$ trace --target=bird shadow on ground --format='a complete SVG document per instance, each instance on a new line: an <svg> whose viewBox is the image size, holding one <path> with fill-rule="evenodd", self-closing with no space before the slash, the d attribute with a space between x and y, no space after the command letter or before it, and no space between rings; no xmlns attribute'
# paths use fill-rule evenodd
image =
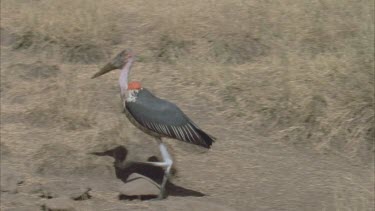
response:
<svg viewBox="0 0 375 211"><path fill-rule="evenodd" d="M96 152L90 153L99 156L110 156L115 159L114 164L115 169L117 178L121 179L125 183L130 181L126 181L130 175L134 173L138 173L151 179L158 184L161 184L164 174L163 168L150 165L145 163L133 162L126 161L128 150L123 146L119 146L112 149L102 152ZM174 184L168 181L166 185L166 191L169 196L181 196L179 197L190 196L199 197L206 196L203 193L182 187ZM135 199L146 200L152 199L157 197L154 195L146 195L136 196L120 195L119 199L124 200L131 200ZM148 161L153 162L160 161L156 156L152 156L148 158ZM172 169L172 175L174 175L174 169Z"/></svg>

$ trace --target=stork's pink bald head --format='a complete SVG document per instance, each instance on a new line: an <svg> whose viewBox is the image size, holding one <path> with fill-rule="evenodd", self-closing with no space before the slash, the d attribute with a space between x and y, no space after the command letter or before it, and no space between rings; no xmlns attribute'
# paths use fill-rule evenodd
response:
<svg viewBox="0 0 375 211"><path fill-rule="evenodd" d="M127 53L124 58L125 58L125 62L126 62L130 59L135 57L135 54L131 51L127 52Z"/></svg>

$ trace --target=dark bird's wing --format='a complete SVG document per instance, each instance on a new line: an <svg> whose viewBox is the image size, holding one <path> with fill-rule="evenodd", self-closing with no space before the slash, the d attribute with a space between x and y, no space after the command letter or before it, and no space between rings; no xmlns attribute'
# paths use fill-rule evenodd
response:
<svg viewBox="0 0 375 211"><path fill-rule="evenodd" d="M215 139L215 138L209 135L202 130L195 124L174 104L162 99L158 98L153 95L146 89L140 89L137 99L133 102L127 102L126 107L129 112L137 122L146 128L161 135L176 139L208 148L211 146Z"/></svg>

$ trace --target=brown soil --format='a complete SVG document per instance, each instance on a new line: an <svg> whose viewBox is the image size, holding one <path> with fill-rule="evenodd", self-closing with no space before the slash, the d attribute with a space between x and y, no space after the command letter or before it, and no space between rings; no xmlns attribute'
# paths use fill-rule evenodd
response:
<svg viewBox="0 0 375 211"><path fill-rule="evenodd" d="M179 23L169 23L159 7L155 11L135 1L129 4L129 15L123 18L119 13L108 14L100 10L96 11L113 21L110 25L100 19L91 20L107 30L95 35L108 39L99 41L83 36L82 41L73 29L67 31L66 40L60 33L48 31L47 25L36 25L33 33L10 25L11 21L5 17L1 35L1 210L182 210L223 210L374 210L374 183L373 124L374 116L372 108L373 81L365 77L373 75L370 62L358 59L347 60L352 52L339 57L332 50L340 47L345 41L326 40L309 32L300 37L313 40L303 42L304 46L283 39L288 47L315 51L304 54L295 51L282 54L274 50L280 43L229 33L237 28L225 22L226 14L243 14L238 10L222 10L223 17L200 19L205 13L197 10L197 20L220 21L221 29L215 28L213 22L201 23L187 14L167 10ZM175 103L202 128L218 139L209 151L174 140L165 140L175 160L173 176L167 186L168 198L161 201L151 201L155 196L155 186L149 179L159 184L163 173L161 169L134 162L161 159L154 140L134 127L122 113L117 84L118 71L93 80L89 79L108 59L124 47L133 47L139 54L131 76L157 95ZM174 38L184 36L182 32L190 31L181 24L185 20L204 28L203 24L211 23L207 37L180 41ZM252 16L252 24L269 23L277 33L273 15L280 15L275 5L270 15L259 7L256 14L269 18L270 23ZM135 24L143 18L153 24L152 14L160 14L161 20L160 31L147 33L153 26ZM25 13L36 14L38 21L45 21L44 15L36 8L24 7L23 14L12 16L16 21L28 17ZM117 18L124 20L129 31L122 36L108 33L116 24ZM10 14L17 9L9 0L3 12ZM51 22L63 20L64 13L51 17ZM159 33L158 40L147 44L146 39ZM146 176L135 180L128 180L134 173ZM176 11L186 11L184 5L175 4ZM138 10L145 12L139 18L131 19ZM56 2L47 12L61 8ZM331 76L337 85L322 79ZM296 23L303 15L299 13L292 20ZM311 44L321 40L323 47ZM198 36L192 32L184 38ZM34 1L45 7L44 1ZM94 10L88 7L89 17ZM321 68L327 73L315 72ZM165 32L174 36L161 36ZM89 31L96 27L89 24ZM363 73L354 72L358 67ZM203 39L209 39L205 46ZM209 37L211 32L217 37ZM24 6L29 3L20 1Z"/></svg>

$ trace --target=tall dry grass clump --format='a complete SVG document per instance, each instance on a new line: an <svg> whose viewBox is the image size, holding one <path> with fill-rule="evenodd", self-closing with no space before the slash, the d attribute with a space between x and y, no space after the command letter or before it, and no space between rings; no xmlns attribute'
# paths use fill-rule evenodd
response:
<svg viewBox="0 0 375 211"><path fill-rule="evenodd" d="M78 62L91 63L106 58L110 52L108 47L121 41L121 26L119 20L123 17L119 10L113 10L113 6L108 7L105 1L94 1L84 0L76 1L72 0L56 1L31 1L2 1L2 24L4 28L9 26L16 37L15 43L13 45L13 49L25 49L30 48L34 51L41 53L57 55L62 54L62 58L66 61L71 62Z"/></svg>
<svg viewBox="0 0 375 211"><path fill-rule="evenodd" d="M52 1L17 1L3 0L2 5L2 27L13 32L19 38L11 45L16 49L28 48L35 50L59 52L66 62L102 63L105 58L125 47L133 47L138 53L140 64L155 71L150 74L134 73L134 76L148 82L150 87L171 94L170 88L174 87L174 94L189 100L199 108L210 106L208 113L227 120L232 127L250 128L262 135L272 136L300 146L308 146L323 152L327 151L335 152L353 160L370 163L374 148L374 113L373 109L374 95L374 2L369 0L273 1L234 0L202 1L122 1L118 0L104 1L74 0Z"/></svg>

